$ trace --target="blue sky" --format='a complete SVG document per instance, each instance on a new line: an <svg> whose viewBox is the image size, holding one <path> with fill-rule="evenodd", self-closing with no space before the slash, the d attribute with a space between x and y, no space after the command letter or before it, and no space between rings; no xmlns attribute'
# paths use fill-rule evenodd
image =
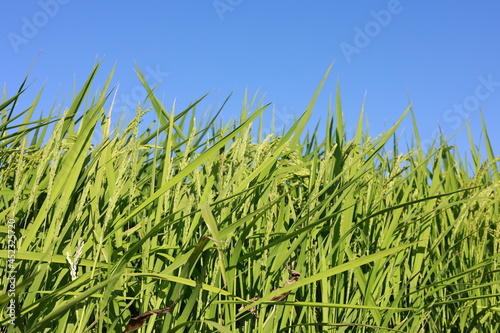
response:
<svg viewBox="0 0 500 333"><path fill-rule="evenodd" d="M47 113L58 95L57 106L68 104L75 82L79 88L97 60L104 60L96 84L102 83L113 66L117 65L113 85L119 84L117 105L122 107L127 99L133 106L144 97L133 69L135 60L147 76L150 84L160 83L157 93L169 107L175 99L178 111L211 90L199 113L215 108L233 91L233 96L222 116L224 121L239 116L245 88L252 95L258 91L264 101L273 103L278 127L291 125L294 116L303 112L329 65L335 63L314 111L311 126L325 119L329 97L334 97L338 79L341 85L344 118L349 129L356 125L363 99L366 93L365 109L372 137L390 127L406 109L410 97L417 120L422 141L428 142L436 135L438 127L449 137L462 127L468 117L477 143L481 140L479 107L483 112L496 155L500 150L500 22L500 1L452 1L442 2L399 0L369 1L273 1L253 0L165 1L128 2L114 1L39 0L41 1L6 1L0 14L0 82L6 85L9 96L15 92L36 57L40 55L30 75L32 86L26 96L26 103L44 85L45 89L39 110ZM464 129L452 142L458 144L463 152L468 150L467 134ZM403 141L411 138L411 122L409 117L399 132Z"/></svg>

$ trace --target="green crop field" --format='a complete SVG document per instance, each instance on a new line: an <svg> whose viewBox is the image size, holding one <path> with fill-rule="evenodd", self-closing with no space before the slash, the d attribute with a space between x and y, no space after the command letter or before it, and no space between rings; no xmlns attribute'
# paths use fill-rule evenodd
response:
<svg viewBox="0 0 500 333"><path fill-rule="evenodd" d="M0 324L6 332L48 332L341 332L500 332L500 194L499 156L495 156L483 121L484 147L478 147L471 138L469 147L452 147L440 136L428 150L422 147L414 118L413 139L402 153L395 134L404 117L414 117L410 106L387 132L372 137L366 130L362 111L353 137L346 135L339 91L324 125L306 133L309 118L328 71L305 112L283 133L263 137L263 114L268 107L245 97L239 121L222 126L217 115L200 121L195 118L196 108L202 97L187 108L179 110L161 103L138 68L138 76L148 94L148 108L137 105L134 119L120 131L112 131L108 115L112 89L110 77L95 95L90 92L99 64L73 97L69 108L41 118L37 106L41 91L34 101L25 101L25 83L14 96L2 96L0 132L0 274L2 279ZM25 109L19 107L20 100L32 106Z"/></svg>

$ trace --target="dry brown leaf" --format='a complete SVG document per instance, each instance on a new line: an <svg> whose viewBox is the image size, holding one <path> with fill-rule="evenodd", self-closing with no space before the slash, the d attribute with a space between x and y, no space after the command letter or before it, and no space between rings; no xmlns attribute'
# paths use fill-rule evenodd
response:
<svg viewBox="0 0 500 333"><path fill-rule="evenodd" d="M289 269L288 270L289 274L293 277L287 281L284 285L283 287L290 285L291 284L295 283L301 275L299 272ZM290 292L290 291L283 293L272 298L271 297L271 301L280 301L286 298ZM258 314L256 312L256 307L252 307L252 308L248 310L257 318L259 318ZM258 300L261 297L257 296L249 300L250 302ZM243 306L238 309L238 313L245 309L245 306ZM279 287L275 289L274 288L273 292L277 290L283 288Z"/></svg>
<svg viewBox="0 0 500 333"><path fill-rule="evenodd" d="M125 329L122 333L126 333L134 330L142 326L151 315L169 312L173 309L176 304L178 300L178 298L176 301L166 308L162 309L148 311L140 315L130 319L130 320Z"/></svg>

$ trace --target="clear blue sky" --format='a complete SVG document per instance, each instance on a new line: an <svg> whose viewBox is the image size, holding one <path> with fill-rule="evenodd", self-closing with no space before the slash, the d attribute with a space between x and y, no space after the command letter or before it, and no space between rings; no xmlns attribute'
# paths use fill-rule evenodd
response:
<svg viewBox="0 0 500 333"><path fill-rule="evenodd" d="M101 83L116 62L117 68L113 85L120 83L118 93L119 107L127 99L135 105L143 96L133 69L135 60L147 75L151 84L162 83L156 91L169 107L175 98L179 110L207 92L213 90L200 112L216 107L234 90L232 101L223 115L223 120L238 117L245 87L252 94L259 91L265 102L273 102L278 126L290 125L294 114L301 115L328 66L334 61L334 67L316 106L311 125L325 118L329 98L335 94L336 84L340 79L345 120L349 129L356 125L363 98L366 92L365 108L373 137L392 125L407 107L410 95L423 141L433 138L439 125L447 137L453 134L470 119L476 141L480 140L480 107L483 111L496 154L500 154L500 2L387 0L381 1L270 1L258 0L152 1L137 2L113 1L40 0L36 1L5 1L0 12L0 82L6 84L9 95L15 92L36 56L41 53L29 77L35 81L29 91L33 94L46 85L39 111L50 109L59 91L58 106L67 103L75 82L80 87L96 60L104 59L97 83ZM463 130L456 140L462 151L468 150L467 133ZM401 132L403 141L411 137L411 121L406 121Z"/></svg>

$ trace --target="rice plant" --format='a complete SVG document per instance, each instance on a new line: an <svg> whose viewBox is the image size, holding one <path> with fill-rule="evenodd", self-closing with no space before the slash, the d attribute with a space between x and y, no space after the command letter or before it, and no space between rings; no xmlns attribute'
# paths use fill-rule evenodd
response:
<svg viewBox="0 0 500 333"><path fill-rule="evenodd" d="M18 102L24 98L25 82L14 96L2 99L0 131L0 220L0 273L4 287L0 296L0 323L5 331L16 332L384 332L500 332L499 220L499 156L495 156L484 125L485 148L477 147L471 138L469 161L442 136L426 151L421 146L416 124L413 142L404 153L399 152L395 133L404 117L413 116L410 105L390 130L373 138L365 129L363 109L353 138L346 135L339 90L324 127L306 133L308 121L328 71L304 113L281 135L262 136L262 118L269 106L245 98L239 122L218 126L218 111L212 118L196 120L196 109L203 97L181 110L162 104L137 67L138 76L148 94L148 107L137 105L135 116L122 131L112 131L110 118L111 74L98 94L90 94L98 64L66 110L39 118L37 111L38 95L27 110L18 110Z"/></svg>

